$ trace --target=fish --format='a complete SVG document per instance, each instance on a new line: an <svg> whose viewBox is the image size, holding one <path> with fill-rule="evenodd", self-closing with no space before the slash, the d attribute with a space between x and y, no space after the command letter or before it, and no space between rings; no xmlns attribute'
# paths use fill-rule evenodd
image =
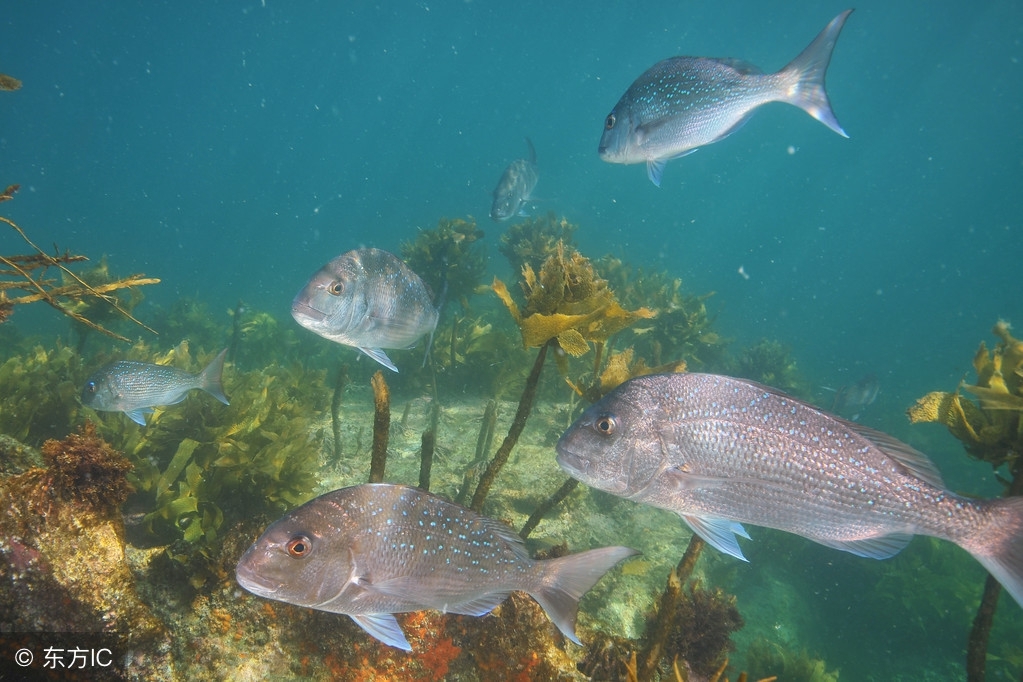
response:
<svg viewBox="0 0 1023 682"><path fill-rule="evenodd" d="M694 373L644 376L626 382L586 409L556 444L558 464L571 476L588 485L617 496L675 512L707 543L730 556L745 560L736 536L750 538L742 523L773 528L864 557L883 559L897 554L917 534L951 541L973 555L1023 607L1023 497L983 500L959 496L946 489L936 468L924 454L888 435L830 414L758 383L718 375Z"/></svg>
<svg viewBox="0 0 1023 682"><path fill-rule="evenodd" d="M835 392L835 396L830 411L841 416L847 416L854 421L858 420L864 408L874 403L880 389L880 384L875 374L869 373L853 384L839 387Z"/></svg>
<svg viewBox="0 0 1023 682"><path fill-rule="evenodd" d="M493 192L493 201L490 215L493 220L499 222L508 220L517 215L525 215L525 206L529 200L538 181L539 176L535 150L531 141L527 136L526 141L529 148L529 159L516 159L506 168Z"/></svg>
<svg viewBox="0 0 1023 682"><path fill-rule="evenodd" d="M578 645L575 626L579 599L613 566L638 552L626 547L605 547L550 560L532 560L521 538L506 525L419 489L399 484L380 483L351 486L327 493L291 511L270 526L241 557L235 570L238 585L260 597L349 616L366 632L387 645L407 651L412 650L393 614L425 610L479 616L489 613L513 591L524 591L537 601L561 632Z"/></svg>
<svg viewBox="0 0 1023 682"><path fill-rule="evenodd" d="M430 344L439 318L439 309L434 306L430 289L404 262L389 252L372 248L349 251L333 259L313 275L292 302L291 314L299 325L331 341L354 347L395 373L398 369L382 349L402 349L412 347L424 335L430 335Z"/></svg>
<svg viewBox="0 0 1023 682"><path fill-rule="evenodd" d="M224 404L229 405L222 383L222 376L227 349L223 349L198 375L174 367L134 361L117 361L106 365L93 373L87 380L81 392L81 402L86 406L99 411L120 411L142 426L146 426L146 415L151 414L154 407L170 405L183 401L187 393L193 389L203 390Z"/></svg>
<svg viewBox="0 0 1023 682"><path fill-rule="evenodd" d="M737 59L679 56L660 61L637 78L606 117L598 151L603 161L621 164L646 163L648 178L659 187L665 163L692 153L701 147L720 141L740 128L759 106L772 102L784 102L799 107L841 136L848 138L833 112L825 87L825 76L839 35L852 9L837 15L804 51L777 73L766 74L754 65Z"/></svg>

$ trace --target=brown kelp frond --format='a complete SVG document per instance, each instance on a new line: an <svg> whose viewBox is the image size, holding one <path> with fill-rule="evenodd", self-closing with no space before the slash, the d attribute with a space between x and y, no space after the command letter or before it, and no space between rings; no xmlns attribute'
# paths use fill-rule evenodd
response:
<svg viewBox="0 0 1023 682"><path fill-rule="evenodd" d="M90 319L80 308L85 304L101 302L121 316L151 332L156 332L133 316L114 293L123 290L132 291L135 287L159 283L159 279L145 277L139 274L116 280L90 283L67 267L68 264L89 259L67 252L51 256L38 247L15 222L0 215L0 222L10 225L35 252L28 255L0 256L0 263L7 267L0 270L0 304L0 322L7 318L15 305L43 301L88 328L127 343L127 338ZM52 267L60 270L64 283L58 285L54 280L44 278L47 269ZM3 199L10 199L19 186L11 185L2 195ZM10 297L8 291L24 292L22 296Z"/></svg>

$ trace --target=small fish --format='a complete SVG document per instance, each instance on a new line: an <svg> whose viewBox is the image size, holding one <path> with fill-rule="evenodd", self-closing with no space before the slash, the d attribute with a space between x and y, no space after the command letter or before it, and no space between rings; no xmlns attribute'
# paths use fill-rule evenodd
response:
<svg viewBox="0 0 1023 682"><path fill-rule="evenodd" d="M153 412L153 407L176 404L182 401L191 389L202 389L226 405L230 403L222 387L222 376L227 349L219 353L209 365L198 374L193 374L174 367L134 361L116 361L105 366L93 373L84 385L81 395L81 402L86 406L99 411L121 411L138 424L146 426L145 416Z"/></svg>
<svg viewBox="0 0 1023 682"><path fill-rule="evenodd" d="M740 128L758 107L776 101L789 103L802 109L843 137L848 137L833 113L825 88L825 74L841 29L852 10L848 10L835 17L806 49L783 69L767 75L754 65L739 60L698 57L673 57L657 63L641 75L628 89L606 118L598 150L603 161L622 164L647 163L648 178L659 187L665 162L690 154L704 146L720 141Z"/></svg>
<svg viewBox="0 0 1023 682"><path fill-rule="evenodd" d="M516 159L506 168L493 192L493 201L490 215L493 220L499 222L508 220L517 215L525 215L525 206L529 200L539 178L535 149L531 141L527 136L526 141L529 148L529 159Z"/></svg>
<svg viewBox="0 0 1023 682"><path fill-rule="evenodd" d="M430 609L481 617L495 608L513 591L524 591L534 598L566 637L578 644L574 629L579 598L618 562L637 553L627 547L606 547L551 560L535 561L529 557L521 538L505 525L416 488L382 482L339 489L316 498L274 522L244 554L236 567L236 579L244 589L263 597L320 610L349 615L365 631L386 644L408 651L412 649L392 614Z"/></svg>
<svg viewBox="0 0 1023 682"><path fill-rule="evenodd" d="M875 401L880 389L880 384L875 374L871 373L862 377L855 384L842 386L836 390L831 412L857 421L863 410Z"/></svg>
<svg viewBox="0 0 1023 682"><path fill-rule="evenodd" d="M899 552L918 533L954 542L975 557L1023 607L1023 497L980 500L958 496L946 489L937 470L923 454L885 434L827 414L810 405L753 382L710 374L647 375L627 381L585 411L557 443L558 462L571 476L597 489L675 512L705 541L723 552L744 560L736 536L749 537L741 523L749 523L794 533L827 546L869 558L887 558Z"/></svg>
<svg viewBox="0 0 1023 682"><path fill-rule="evenodd" d="M382 349L410 348L424 335L429 334L431 341L439 316L429 289L418 276L393 254L379 249L358 249L342 254L322 267L296 296L292 304L292 316L302 326L329 340L355 347L392 371L399 371Z"/></svg>

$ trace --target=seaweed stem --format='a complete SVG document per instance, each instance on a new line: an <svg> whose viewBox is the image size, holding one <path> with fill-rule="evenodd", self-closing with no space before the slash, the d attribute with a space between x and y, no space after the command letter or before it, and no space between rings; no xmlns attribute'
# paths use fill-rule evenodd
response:
<svg viewBox="0 0 1023 682"><path fill-rule="evenodd" d="M480 430L478 437L475 451L474 462L480 462L484 461L488 454L492 441L496 423L496 401L491 398L486 405Z"/></svg>
<svg viewBox="0 0 1023 682"><path fill-rule="evenodd" d="M541 346L531 371L528 377L515 415L507 435L489 465L482 475L478 486L473 496L470 508L476 512L480 512L486 496L498 473L507 461L524 428L536 395L539 379L551 340L548 340Z"/></svg>
<svg viewBox="0 0 1023 682"><path fill-rule="evenodd" d="M524 539L532 532L546 514L569 495L578 486L578 480L573 478L568 478L558 490L540 504L530 516L520 531L519 535Z"/></svg>
<svg viewBox="0 0 1023 682"><path fill-rule="evenodd" d="M666 587L660 598L656 620L648 632L649 639L642 655L642 664L638 672L638 679L642 682L652 679L664 652L668 636L677 611L682 592L682 584L688 580L691 575L705 543L699 536L693 535L677 567L669 573Z"/></svg>
<svg viewBox="0 0 1023 682"><path fill-rule="evenodd" d="M982 599L972 625L968 639L967 658L967 682L984 682L986 674L986 661L989 638L999 597L1002 591L1001 584L988 573L985 583ZM1014 496L1023 494L1023 460L1018 459L1012 471L1012 479L1005 496Z"/></svg>
<svg viewBox="0 0 1023 682"><path fill-rule="evenodd" d="M374 404L375 410L373 439L369 483L375 483L383 482L389 436L390 418L389 389L382 372L378 370L372 377L371 382L374 394Z"/></svg>
<svg viewBox="0 0 1023 682"><path fill-rule="evenodd" d="M341 424L340 413L344 390L348 382L348 368L347 364L341 364L339 367L331 403L331 411L334 454L334 459L339 460L342 454L341 431Z"/></svg>
<svg viewBox="0 0 1023 682"><path fill-rule="evenodd" d="M435 429L431 428L423 432L421 440L421 465L419 481L419 488L425 491L429 491L433 456L435 443Z"/></svg>

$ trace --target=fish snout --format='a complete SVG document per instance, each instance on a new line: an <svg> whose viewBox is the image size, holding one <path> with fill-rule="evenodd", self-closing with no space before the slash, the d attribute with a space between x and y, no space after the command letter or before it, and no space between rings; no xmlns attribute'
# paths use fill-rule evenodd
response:
<svg viewBox="0 0 1023 682"><path fill-rule="evenodd" d="M297 298L292 302L291 311L293 318L300 322L307 320L315 322L320 322L326 318L326 314L310 305L305 299Z"/></svg>
<svg viewBox="0 0 1023 682"><path fill-rule="evenodd" d="M239 585L251 593L261 596L269 596L275 594L280 588L280 584L259 574L251 561L247 561L249 555L245 555L236 568L236 579Z"/></svg>

